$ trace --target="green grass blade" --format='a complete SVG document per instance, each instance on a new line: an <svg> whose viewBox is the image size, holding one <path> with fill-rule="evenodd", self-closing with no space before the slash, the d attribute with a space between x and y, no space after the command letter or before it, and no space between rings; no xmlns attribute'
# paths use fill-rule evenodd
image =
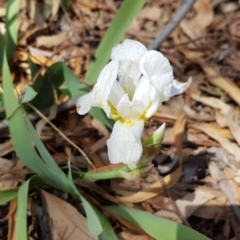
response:
<svg viewBox="0 0 240 240"><path fill-rule="evenodd" d="M6 38L7 50L7 54L8 58L12 56L16 49L18 33L18 21L17 23L18 18L19 6L20 0L8 0L6 18Z"/></svg>
<svg viewBox="0 0 240 240"><path fill-rule="evenodd" d="M17 240L28 240L27 223L27 210L28 196L29 188L30 184L35 183L36 181L36 183L40 182L41 184L45 180L35 175L30 178L21 185L18 191L18 196L17 194L18 199L17 206L17 213L16 228L16 232Z"/></svg>
<svg viewBox="0 0 240 240"><path fill-rule="evenodd" d="M0 205L3 204L7 203L8 202L17 197L18 191L17 187L16 189L12 189L4 190L0 191Z"/></svg>
<svg viewBox="0 0 240 240"><path fill-rule="evenodd" d="M66 177L62 170L59 167L50 154L47 150L42 142L39 137L37 133L29 119L25 114L25 118L27 126L31 135L31 139L32 139L41 157L46 164L49 168L52 173L62 179L65 179Z"/></svg>
<svg viewBox="0 0 240 240"><path fill-rule="evenodd" d="M143 6L147 0L139 0L135 1L131 0L125 0L122 4L118 12L113 21L102 40L94 56L94 61L92 61L88 70L85 77L85 82L89 84L94 84L97 79L100 73L100 72L107 63L109 61L110 55L112 49L116 44L120 42L132 21L137 14Z"/></svg>
<svg viewBox="0 0 240 240"><path fill-rule="evenodd" d="M16 233L17 239L18 240L28 240L27 225L27 205L28 193L29 185L31 181L31 178L30 178L20 186L18 193L18 203L17 212L16 229L17 235Z"/></svg>
<svg viewBox="0 0 240 240"><path fill-rule="evenodd" d="M95 212L96 212L99 218L103 228L103 231L102 232L98 237L99 240L118 240L118 239L108 219L102 212L95 208Z"/></svg>
<svg viewBox="0 0 240 240"><path fill-rule="evenodd" d="M102 233L103 229L99 218L96 212L94 207L86 200L78 190L75 185L73 181L70 161L68 161L68 171L69 169L68 175L68 179L70 183L72 190L72 195L78 197L82 202L87 216L87 220L89 231L92 235L97 236Z"/></svg>
<svg viewBox="0 0 240 240"><path fill-rule="evenodd" d="M170 220L162 218L147 212L127 207L119 205L113 205L105 207L112 212L116 214L121 216L127 220L133 223L137 226L144 230L144 231L155 239L160 240L208 240L210 239L196 231L186 226Z"/></svg>

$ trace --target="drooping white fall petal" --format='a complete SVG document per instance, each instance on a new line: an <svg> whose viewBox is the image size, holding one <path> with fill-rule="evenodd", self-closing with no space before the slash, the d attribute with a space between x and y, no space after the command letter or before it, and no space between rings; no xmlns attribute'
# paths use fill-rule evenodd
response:
<svg viewBox="0 0 240 240"><path fill-rule="evenodd" d="M121 121L117 121L114 125L112 133L108 141L107 140L108 154L109 158L111 162L111 163L115 164L119 163L132 164L136 164L139 160L142 154L142 150L141 137L143 131L144 123L143 121L139 121L132 125L133 126L128 126L124 125Z"/></svg>

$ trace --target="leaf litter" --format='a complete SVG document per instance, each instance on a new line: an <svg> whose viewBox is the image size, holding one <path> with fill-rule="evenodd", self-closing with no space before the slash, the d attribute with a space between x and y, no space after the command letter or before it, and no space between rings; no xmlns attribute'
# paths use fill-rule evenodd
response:
<svg viewBox="0 0 240 240"><path fill-rule="evenodd" d="M173 65L175 78L184 82L191 75L194 81L184 96L175 97L165 103L146 125L144 139L165 121L167 125L161 150L153 162L162 174L165 186L161 185L153 172L147 178L134 181L118 179L90 182L83 182L78 185L90 196L95 199L97 205L118 202L176 221L183 222L174 210L171 201L175 202L183 217L193 228L214 240L229 239L239 239L239 234L236 228L240 220L239 206L240 198L239 182L240 150L240 117L239 50L239 39L240 35L239 24L240 6L234 1L198 0L185 18L162 45L159 50L163 52ZM81 81L84 77L97 46L115 15L120 5L118 1L109 0L101 1L73 1L68 12L64 11L58 1L47 1L45 6L42 1L35 1L28 5L28 1L21 0L19 14L19 32L18 47L13 57L15 67L14 80L19 96L23 96L27 86L34 84L30 71L29 58L40 67L39 74L44 74L47 68L59 61L66 63ZM59 129L88 155L100 173L116 169L116 166L109 165L105 144L110 132L102 123L88 115L82 117L77 115L74 107L69 107L50 119ZM149 0L131 24L125 36L139 41L148 46L181 5L183 1L161 1ZM49 234L60 240L65 233L74 239L75 234L86 234L86 239L92 239L85 230L86 218L78 213L75 218L81 218L77 226L74 217L67 209L72 209L71 200L62 193L59 197L53 189L48 189L49 193L42 191L46 203L44 215L51 219L53 228ZM24 182L30 172L16 160L8 131L4 127L0 145L0 190L13 188ZM74 170L87 170L87 165L83 157L76 150L47 124L41 124L41 138L56 162L65 170L69 158ZM15 232L15 213L16 203L13 199L9 205L0 206L0 220L4 230L0 232L0 239L13 239ZM111 222L119 239L152 239L125 222L114 220L112 215ZM39 239L42 233L36 226L40 224L33 213L28 215L38 223L29 222L29 232ZM6 14L6 2L0 4L0 26L4 25L4 18ZM65 104L69 98L66 94L54 98L57 105ZM41 194L34 195L35 189L29 198L39 197L38 201L42 203ZM56 201L61 205L55 212L53 207L57 207ZM8 234L5 233L8 223ZM64 222L58 225L60 219ZM38 119L33 122L37 125Z"/></svg>

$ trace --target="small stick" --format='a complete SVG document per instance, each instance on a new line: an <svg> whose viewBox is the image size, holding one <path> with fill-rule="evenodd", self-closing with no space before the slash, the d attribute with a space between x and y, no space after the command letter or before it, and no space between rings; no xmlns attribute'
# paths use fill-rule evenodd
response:
<svg viewBox="0 0 240 240"><path fill-rule="evenodd" d="M58 128L46 117L35 107L32 104L28 103L26 104L31 107L35 112L51 126L57 133L61 136L71 145L81 153L81 154L86 160L90 166L94 169L96 169L95 167L88 157L81 148L80 148L73 142Z"/></svg>
<svg viewBox="0 0 240 240"><path fill-rule="evenodd" d="M166 197L168 197L169 200L174 210L174 211L177 215L182 221L186 226L191 227L187 220L184 217L180 211L177 205L173 200L170 195L166 187L166 185L163 179L159 174L158 170L154 167L152 170L153 172L156 176L158 180L163 187L163 191Z"/></svg>
<svg viewBox="0 0 240 240"><path fill-rule="evenodd" d="M148 50L158 49L158 48L169 36L173 31L176 28L186 15L194 4L196 0L186 0L185 2L175 15L173 18L165 27L157 36L152 43L148 46Z"/></svg>

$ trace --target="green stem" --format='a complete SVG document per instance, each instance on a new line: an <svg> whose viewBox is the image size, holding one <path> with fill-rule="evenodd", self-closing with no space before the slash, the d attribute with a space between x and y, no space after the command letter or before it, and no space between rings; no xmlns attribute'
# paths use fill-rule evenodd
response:
<svg viewBox="0 0 240 240"><path fill-rule="evenodd" d="M119 169L112 171L102 173L98 173L92 172L94 173L88 172L73 172L74 176L74 178L88 179L97 180L101 180L117 178L123 178L121 172L130 172L131 170L127 165Z"/></svg>

